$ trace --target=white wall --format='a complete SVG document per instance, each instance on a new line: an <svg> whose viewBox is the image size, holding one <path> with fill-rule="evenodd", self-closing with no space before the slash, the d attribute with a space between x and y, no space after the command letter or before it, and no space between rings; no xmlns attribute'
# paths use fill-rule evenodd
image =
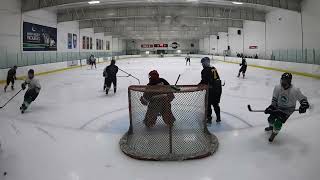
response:
<svg viewBox="0 0 320 180"><path fill-rule="evenodd" d="M259 57L264 57L265 53L265 24L264 22L250 21L244 21L243 29L244 37L244 54L248 56L253 56L257 53ZM256 46L259 48L255 49L249 49L250 46Z"/></svg>
<svg viewBox="0 0 320 180"><path fill-rule="evenodd" d="M119 52L119 39L117 38L112 37L112 51L115 52Z"/></svg>
<svg viewBox="0 0 320 180"><path fill-rule="evenodd" d="M217 40L218 48L217 52L218 52L219 55L223 55L223 51L228 49L228 33L224 32L219 32L218 35L219 36L219 40Z"/></svg>
<svg viewBox="0 0 320 180"><path fill-rule="evenodd" d="M231 55L236 57L237 53L243 53L244 47L243 48L244 40L244 36L243 29L239 28L228 28L229 42L230 49L231 51ZM241 31L241 35L238 34L238 30L240 30Z"/></svg>
<svg viewBox="0 0 320 180"><path fill-rule="evenodd" d="M123 40L118 38L118 51L121 52L125 50L124 44L125 44Z"/></svg>
<svg viewBox="0 0 320 180"><path fill-rule="evenodd" d="M77 22L65 22L61 23L58 23L57 28L57 51L60 52L79 52L80 46L80 42L81 36L80 38L79 23ZM68 33L76 34L78 39L77 40L77 46L76 48L68 49Z"/></svg>
<svg viewBox="0 0 320 180"><path fill-rule="evenodd" d="M320 18L320 1L318 0L305 0L301 3L302 7L302 20L303 30L304 38L303 36L304 41L303 42L304 48L311 48L320 49L320 22L319 24Z"/></svg>
<svg viewBox="0 0 320 180"><path fill-rule="evenodd" d="M210 52L210 48L211 44L210 43L210 37L205 37L204 40L204 51L205 53L209 53Z"/></svg>
<svg viewBox="0 0 320 180"><path fill-rule="evenodd" d="M20 0L1 0L0 17L1 28L0 29L0 61L2 60L5 53L8 52L19 52L20 50L20 37L21 15L21 5ZM1 61L0 64L1 66Z"/></svg>
<svg viewBox="0 0 320 180"><path fill-rule="evenodd" d="M218 44L217 43L218 39L217 41L217 36L215 35L211 35L210 38L210 54L216 54L217 53L218 45L217 47Z"/></svg>
<svg viewBox="0 0 320 180"><path fill-rule="evenodd" d="M204 52L204 39L200 39L199 42L199 50L200 52Z"/></svg>
<svg viewBox="0 0 320 180"><path fill-rule="evenodd" d="M273 49L302 49L302 40L301 19L301 15L299 12L291 11L280 9L267 13L266 18L266 37L267 55L270 59L271 51Z"/></svg>

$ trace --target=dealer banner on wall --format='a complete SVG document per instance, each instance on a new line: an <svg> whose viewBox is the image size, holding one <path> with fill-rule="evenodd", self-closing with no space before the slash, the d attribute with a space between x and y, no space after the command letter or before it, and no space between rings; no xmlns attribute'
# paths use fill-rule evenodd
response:
<svg viewBox="0 0 320 180"><path fill-rule="evenodd" d="M57 51L57 29L55 28L40 25L27 22L23 22L23 51Z"/></svg>

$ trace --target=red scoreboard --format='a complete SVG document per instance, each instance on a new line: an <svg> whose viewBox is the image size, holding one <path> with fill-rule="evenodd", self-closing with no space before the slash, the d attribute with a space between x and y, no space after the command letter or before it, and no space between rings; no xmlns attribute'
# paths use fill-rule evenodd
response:
<svg viewBox="0 0 320 180"><path fill-rule="evenodd" d="M168 48L168 44L165 44L162 43L158 44L141 44L141 48Z"/></svg>
<svg viewBox="0 0 320 180"><path fill-rule="evenodd" d="M154 44L154 47L157 48L167 48L168 46L168 44L165 44L162 43L158 44Z"/></svg>

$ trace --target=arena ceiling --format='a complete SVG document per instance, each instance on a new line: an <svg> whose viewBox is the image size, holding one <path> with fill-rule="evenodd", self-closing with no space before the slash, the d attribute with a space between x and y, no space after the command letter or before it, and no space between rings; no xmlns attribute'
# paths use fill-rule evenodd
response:
<svg viewBox="0 0 320 180"><path fill-rule="evenodd" d="M87 0L22 0L22 12L30 11L40 9L47 9L56 11L58 22L79 21L80 29L85 28L93 28L96 33L103 33L125 39L198 39L221 32L227 32L229 27L242 28L244 20L261 21L265 21L265 17L266 13L276 8L280 8L299 12L301 8L300 4L302 0L204 0L100 0L100 4L89 4Z"/></svg>

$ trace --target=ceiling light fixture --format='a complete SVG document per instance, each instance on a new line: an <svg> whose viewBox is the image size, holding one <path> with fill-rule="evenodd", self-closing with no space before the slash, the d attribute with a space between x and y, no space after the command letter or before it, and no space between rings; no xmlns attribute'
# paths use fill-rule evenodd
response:
<svg viewBox="0 0 320 180"><path fill-rule="evenodd" d="M234 1L231 3L238 5L242 5L244 3L240 2L236 2Z"/></svg>
<svg viewBox="0 0 320 180"><path fill-rule="evenodd" d="M99 1L89 1L88 3L92 5L93 4L99 4L101 2Z"/></svg>

